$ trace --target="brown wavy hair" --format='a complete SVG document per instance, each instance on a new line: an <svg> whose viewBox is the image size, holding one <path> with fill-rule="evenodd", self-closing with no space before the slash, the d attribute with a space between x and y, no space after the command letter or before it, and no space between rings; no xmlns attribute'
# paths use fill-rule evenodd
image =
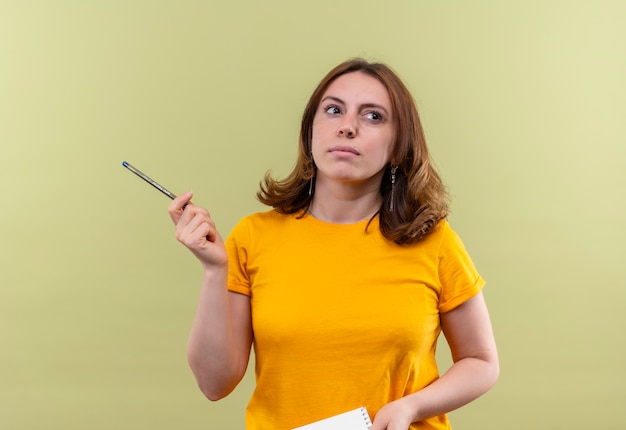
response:
<svg viewBox="0 0 626 430"><path fill-rule="evenodd" d="M431 160L416 105L412 96L398 75L388 66L382 63L372 62L359 58L354 58L339 64L324 77L313 92L303 113L297 162L292 172L282 180L274 179L268 171L256 196L261 202L284 214L305 213L311 204L312 195L309 191L316 171L311 152L313 121L324 93L334 80L343 75L355 72L365 73L379 80L387 89L391 101L396 137L390 164L398 166L393 193L391 183L391 165L387 167L381 183L380 190L383 200L379 213L380 230L384 237L399 244L409 244L418 242L427 236L448 213L448 199L445 187Z"/></svg>

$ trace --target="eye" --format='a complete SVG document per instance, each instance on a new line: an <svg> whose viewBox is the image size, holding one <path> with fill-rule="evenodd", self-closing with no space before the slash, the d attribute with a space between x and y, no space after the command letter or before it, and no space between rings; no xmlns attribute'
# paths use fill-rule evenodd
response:
<svg viewBox="0 0 626 430"><path fill-rule="evenodd" d="M340 108L335 105L332 105L325 107L325 112L329 114L334 115L341 113Z"/></svg>
<svg viewBox="0 0 626 430"><path fill-rule="evenodd" d="M383 120L383 115L376 111L370 111L365 113L366 118L372 121L377 122L382 122Z"/></svg>

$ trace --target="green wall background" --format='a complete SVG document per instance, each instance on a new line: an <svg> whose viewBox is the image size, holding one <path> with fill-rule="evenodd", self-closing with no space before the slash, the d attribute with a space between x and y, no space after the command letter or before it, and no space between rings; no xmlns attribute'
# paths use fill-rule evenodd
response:
<svg viewBox="0 0 626 430"><path fill-rule="evenodd" d="M197 388L185 360L185 343L195 308L200 276L199 265L175 239L166 210L168 200L121 167L126 159L176 193L193 189L196 203L209 206L224 236L243 215L263 208L254 197L258 182L268 168L279 175L289 172L295 159L300 114L310 93L326 71L347 57L360 56L389 62L405 79L417 98L432 152L453 196L452 226L460 233L488 284L486 291L501 355L502 376L497 386L483 398L450 416L456 429L626 429L624 364L626 316L625 212L626 167L626 3L619 1L367 1L141 1L0 0L0 384L0 427L8 429L241 429L253 381L251 373L230 397L218 403L206 402Z"/></svg>

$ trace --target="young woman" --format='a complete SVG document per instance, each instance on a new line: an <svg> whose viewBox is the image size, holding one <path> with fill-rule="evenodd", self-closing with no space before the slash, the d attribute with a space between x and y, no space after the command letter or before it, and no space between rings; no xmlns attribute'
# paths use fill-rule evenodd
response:
<svg viewBox="0 0 626 430"><path fill-rule="evenodd" d="M257 197L274 209L243 218L224 244L207 210L191 204L192 193L181 194L168 208L179 240L199 259L204 269L199 303L188 346L188 361L204 394L213 401L228 395L243 377L253 345L256 361L256 387L246 411L247 430L287 430L365 405L373 420L372 430L450 429L446 413L471 401L490 389L498 379L499 367L495 343L482 289L484 283L459 239L446 220L448 206L444 187L431 162L413 98L397 75L388 66L354 58L332 69L313 92L303 116L297 166L283 181L266 176ZM442 329L450 347L454 364L440 377L435 358L436 341Z"/></svg>

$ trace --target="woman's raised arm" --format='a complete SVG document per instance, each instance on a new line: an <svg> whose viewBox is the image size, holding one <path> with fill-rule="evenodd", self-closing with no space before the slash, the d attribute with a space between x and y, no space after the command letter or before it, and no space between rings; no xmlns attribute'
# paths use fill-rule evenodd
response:
<svg viewBox="0 0 626 430"><path fill-rule="evenodd" d="M202 392L211 400L217 400L226 396L235 388L245 373L248 364L252 339L250 300L247 296L227 291L228 259L224 243L208 211L191 203L192 193L185 193L173 200L168 209L170 216L176 227L176 238L192 252L200 262L204 271L196 314L189 338L187 350L188 361Z"/></svg>

